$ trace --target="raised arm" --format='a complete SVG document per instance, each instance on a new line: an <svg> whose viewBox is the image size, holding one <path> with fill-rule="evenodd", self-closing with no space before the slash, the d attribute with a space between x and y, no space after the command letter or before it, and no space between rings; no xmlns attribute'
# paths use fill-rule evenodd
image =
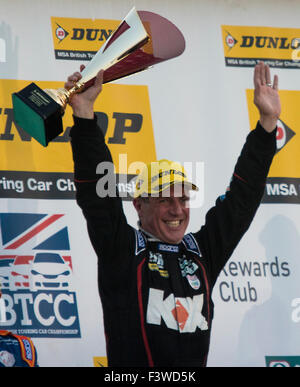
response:
<svg viewBox="0 0 300 387"><path fill-rule="evenodd" d="M74 115L79 118L92 119L94 118L94 104L97 98L102 91L103 75L103 71L99 71L96 77L93 85L89 87L84 91L80 93L73 95L69 104L72 107ZM68 91L72 88L76 82L80 80L82 76L80 72L76 72L68 77L67 81L64 86ZM80 69L81 71L84 69L84 65L81 65Z"/></svg>
<svg viewBox="0 0 300 387"><path fill-rule="evenodd" d="M120 198L116 196L116 190L111 194L97 191L98 183L101 178L106 179L109 177L112 181L108 182L115 187L115 176L111 173L107 176L107 171L104 167L101 174L97 173L97 166L104 165L110 166L110 171L113 171L113 162L110 151L105 142L104 137L97 123L97 120L94 114L94 104L102 89L103 72L99 72L95 80L95 83L84 91L73 96L70 103L73 110L74 124L70 133L74 164L74 179L76 186L76 196L78 205L80 206L86 219L90 238L97 255L102 257L107 260L111 258L118 259L118 255L116 252L116 245L124 248L128 241L126 238L128 227ZM81 77L81 73L77 72L69 76L64 88L70 89Z"/></svg>
<svg viewBox="0 0 300 387"><path fill-rule="evenodd" d="M260 113L260 119L255 129L250 132L236 164L229 188L224 196L218 198L214 207L207 212L205 224L195 236L202 248L202 252L208 259L211 275L212 285L216 280L218 275L232 254L235 248L250 225L260 203L265 187L266 180L271 163L276 151L276 128L277 120L280 114L280 101L278 93L278 78L274 76L274 82L271 86L270 69L261 62L256 67L254 73L255 96L254 101Z"/></svg>

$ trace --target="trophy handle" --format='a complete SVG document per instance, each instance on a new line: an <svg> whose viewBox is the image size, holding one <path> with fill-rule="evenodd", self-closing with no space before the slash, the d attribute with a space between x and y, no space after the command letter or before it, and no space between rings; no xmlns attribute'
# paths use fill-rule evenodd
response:
<svg viewBox="0 0 300 387"><path fill-rule="evenodd" d="M43 91L47 94L61 106L62 112L63 114L65 110L68 103L70 99L74 94L79 92L83 89L85 85L79 81L74 86L74 87L69 90L64 89L66 88L52 89L44 89Z"/></svg>

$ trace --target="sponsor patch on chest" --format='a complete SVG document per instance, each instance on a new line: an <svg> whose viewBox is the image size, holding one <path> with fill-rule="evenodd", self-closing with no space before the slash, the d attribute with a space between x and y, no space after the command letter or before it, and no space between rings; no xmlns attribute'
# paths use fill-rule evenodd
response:
<svg viewBox="0 0 300 387"><path fill-rule="evenodd" d="M182 276L186 278L189 284L194 290L198 290L199 289L201 285L200 280L195 273L198 269L198 265L190 259L188 259L185 257L178 259L179 264L181 271Z"/></svg>
<svg viewBox="0 0 300 387"><path fill-rule="evenodd" d="M150 251L149 254L149 259L148 266L151 271L157 271L162 277L167 278L169 277L169 274L167 270L165 270L164 265L164 260L162 254L158 253L154 253Z"/></svg>

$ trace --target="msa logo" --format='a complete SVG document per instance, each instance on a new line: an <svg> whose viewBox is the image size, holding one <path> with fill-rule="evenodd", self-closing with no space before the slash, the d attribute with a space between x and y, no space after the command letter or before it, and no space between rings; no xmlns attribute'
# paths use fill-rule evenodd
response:
<svg viewBox="0 0 300 387"><path fill-rule="evenodd" d="M272 196L298 196L298 191L297 193L296 185L292 183L291 184L285 183L279 183L281 184L275 183L267 183L266 185L266 189L267 195Z"/></svg>
<svg viewBox="0 0 300 387"><path fill-rule="evenodd" d="M150 288L149 293L149 298L147 312L147 324L161 325L162 319L169 329L178 330L182 333L190 333L195 332L198 327L201 330L208 330L208 325L206 319L202 314L203 302L203 294L194 296L193 298L187 297L188 298L175 297L172 293L164 300L164 291Z"/></svg>

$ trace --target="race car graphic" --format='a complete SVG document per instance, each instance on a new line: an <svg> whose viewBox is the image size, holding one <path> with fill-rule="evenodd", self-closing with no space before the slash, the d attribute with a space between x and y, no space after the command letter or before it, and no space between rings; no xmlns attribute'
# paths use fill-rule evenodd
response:
<svg viewBox="0 0 300 387"><path fill-rule="evenodd" d="M47 253L37 253L32 263L30 272L32 280L32 284L31 291L37 291L42 289L61 290L66 289L70 290L71 284L72 271L70 267L58 253L46 252Z"/></svg>

